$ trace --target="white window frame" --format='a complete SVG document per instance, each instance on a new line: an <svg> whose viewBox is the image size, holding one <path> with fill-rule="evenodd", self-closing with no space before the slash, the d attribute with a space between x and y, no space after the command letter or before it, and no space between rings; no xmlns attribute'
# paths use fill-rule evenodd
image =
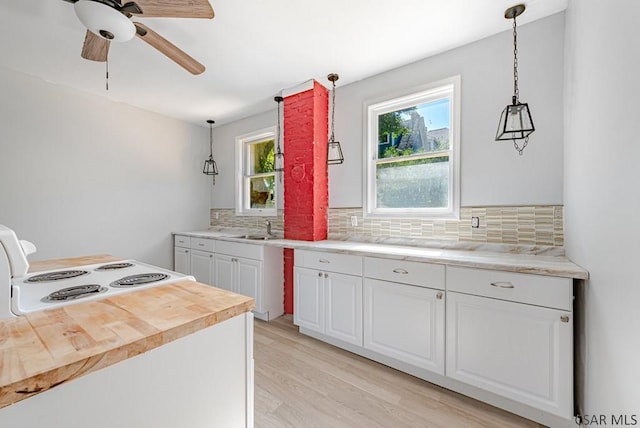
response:
<svg viewBox="0 0 640 428"><path fill-rule="evenodd" d="M419 217L427 219L459 219L460 193L460 91L461 79L459 75L386 96L382 99L370 100L364 103L363 115L365 119L363 135L365 140L366 154L364 158L364 180L363 209L365 217ZM449 192L448 196L449 206L445 208L376 208L376 162L378 158L378 115L443 98L447 94L450 98L450 150L445 152L437 152L407 158L436 157L445 153L449 153Z"/></svg>
<svg viewBox="0 0 640 428"><path fill-rule="evenodd" d="M235 182L236 192L236 215L243 216L277 216L278 199L279 191L279 182L276 171L273 173L275 186L274 192L275 204L275 208L251 208L249 187L250 177L256 177L256 175L250 176L246 173L247 161L249 154L249 145L271 139L276 140L276 127L269 127L236 137L236 153L235 157L236 169L236 178Z"/></svg>

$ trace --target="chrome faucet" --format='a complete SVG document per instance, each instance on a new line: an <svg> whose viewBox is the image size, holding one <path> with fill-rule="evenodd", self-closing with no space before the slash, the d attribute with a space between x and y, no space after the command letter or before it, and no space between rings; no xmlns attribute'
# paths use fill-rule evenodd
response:
<svg viewBox="0 0 640 428"><path fill-rule="evenodd" d="M271 236L271 222L268 220L265 221L267 231L267 235L270 236Z"/></svg>

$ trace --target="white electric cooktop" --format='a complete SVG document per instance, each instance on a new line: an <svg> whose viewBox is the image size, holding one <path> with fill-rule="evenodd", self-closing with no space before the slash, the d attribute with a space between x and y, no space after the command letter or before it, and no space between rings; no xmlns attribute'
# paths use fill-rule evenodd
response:
<svg viewBox="0 0 640 428"><path fill-rule="evenodd" d="M134 260L123 260L116 262L93 264L33 273L17 279L12 279L12 312L17 315L110 297L115 295L166 284L180 280L194 280L193 276L188 276Z"/></svg>

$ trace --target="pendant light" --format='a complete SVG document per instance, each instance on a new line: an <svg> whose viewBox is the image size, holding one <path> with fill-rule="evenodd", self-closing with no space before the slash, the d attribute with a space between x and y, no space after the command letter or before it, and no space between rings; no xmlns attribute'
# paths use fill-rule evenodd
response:
<svg viewBox="0 0 640 428"><path fill-rule="evenodd" d="M212 184L215 185L215 176L218 175L218 171L216 163L212 155L212 149L213 139L212 130L212 126L215 122L212 120L206 120L210 128L210 154L208 159L204 161L203 173L207 175L212 175Z"/></svg>
<svg viewBox="0 0 640 428"><path fill-rule="evenodd" d="M273 99L278 103L277 116L277 146L275 154L274 165L274 171L278 172L279 181L282 182L282 174L281 174L284 169L284 153L281 149L281 122L280 103L284 100L282 96L277 96Z"/></svg>
<svg viewBox="0 0 640 428"><path fill-rule="evenodd" d="M506 106L502 113L499 124L495 140L497 141L512 140L515 148L521 156L529 140L529 135L535 130L528 104L520 102L519 97L518 79L517 38L516 17L522 14L526 8L524 4L519 4L506 10L504 16L507 19L513 19L513 30L514 60L513 65L514 87L514 93L512 99L512 104ZM519 146L518 140L524 140L522 147Z"/></svg>
<svg viewBox="0 0 640 428"><path fill-rule="evenodd" d="M335 103L335 83L339 78L339 74L333 73L327 76L328 80L332 82L333 87L332 92L332 99L331 122L331 132L330 137L328 143L328 153L327 162L329 165L334 164L342 164L344 161L344 157L341 149L340 142L335 141L334 132Z"/></svg>

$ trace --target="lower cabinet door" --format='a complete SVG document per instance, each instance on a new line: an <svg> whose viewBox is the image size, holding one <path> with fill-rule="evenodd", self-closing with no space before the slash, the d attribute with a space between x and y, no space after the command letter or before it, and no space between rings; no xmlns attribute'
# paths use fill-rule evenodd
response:
<svg viewBox="0 0 640 428"><path fill-rule="evenodd" d="M262 262L256 260L240 258L236 258L236 283L237 287L236 292L243 295L253 297L255 301L255 311L262 312L264 311L262 303Z"/></svg>
<svg viewBox="0 0 640 428"><path fill-rule="evenodd" d="M186 248L178 247L174 247L174 271L187 275L191 275L190 264L190 250Z"/></svg>
<svg viewBox="0 0 640 428"><path fill-rule="evenodd" d="M447 376L472 385L565 418L571 418L573 405L572 400L573 371L572 356L572 314L566 311L464 294L449 292L447 298Z"/></svg>
<svg viewBox="0 0 640 428"><path fill-rule="evenodd" d="M195 277L196 281L206 284L211 285L213 284L214 272L213 253L196 250L191 250L190 267L191 274Z"/></svg>
<svg viewBox="0 0 640 428"><path fill-rule="evenodd" d="M324 300L323 273L319 271L300 267L294 268L294 324L304 328L324 334Z"/></svg>
<svg viewBox="0 0 640 428"><path fill-rule="evenodd" d="M324 280L325 306L325 334L358 346L362 346L363 342L362 325L362 277L329 272L323 274Z"/></svg>
<svg viewBox="0 0 640 428"><path fill-rule="evenodd" d="M214 254L214 277L213 286L235 292L234 285L234 259L230 256L222 254Z"/></svg>
<svg viewBox="0 0 640 428"><path fill-rule="evenodd" d="M420 368L444 375L445 351L445 314L444 291L365 278L364 283L364 347L368 349Z"/></svg>

